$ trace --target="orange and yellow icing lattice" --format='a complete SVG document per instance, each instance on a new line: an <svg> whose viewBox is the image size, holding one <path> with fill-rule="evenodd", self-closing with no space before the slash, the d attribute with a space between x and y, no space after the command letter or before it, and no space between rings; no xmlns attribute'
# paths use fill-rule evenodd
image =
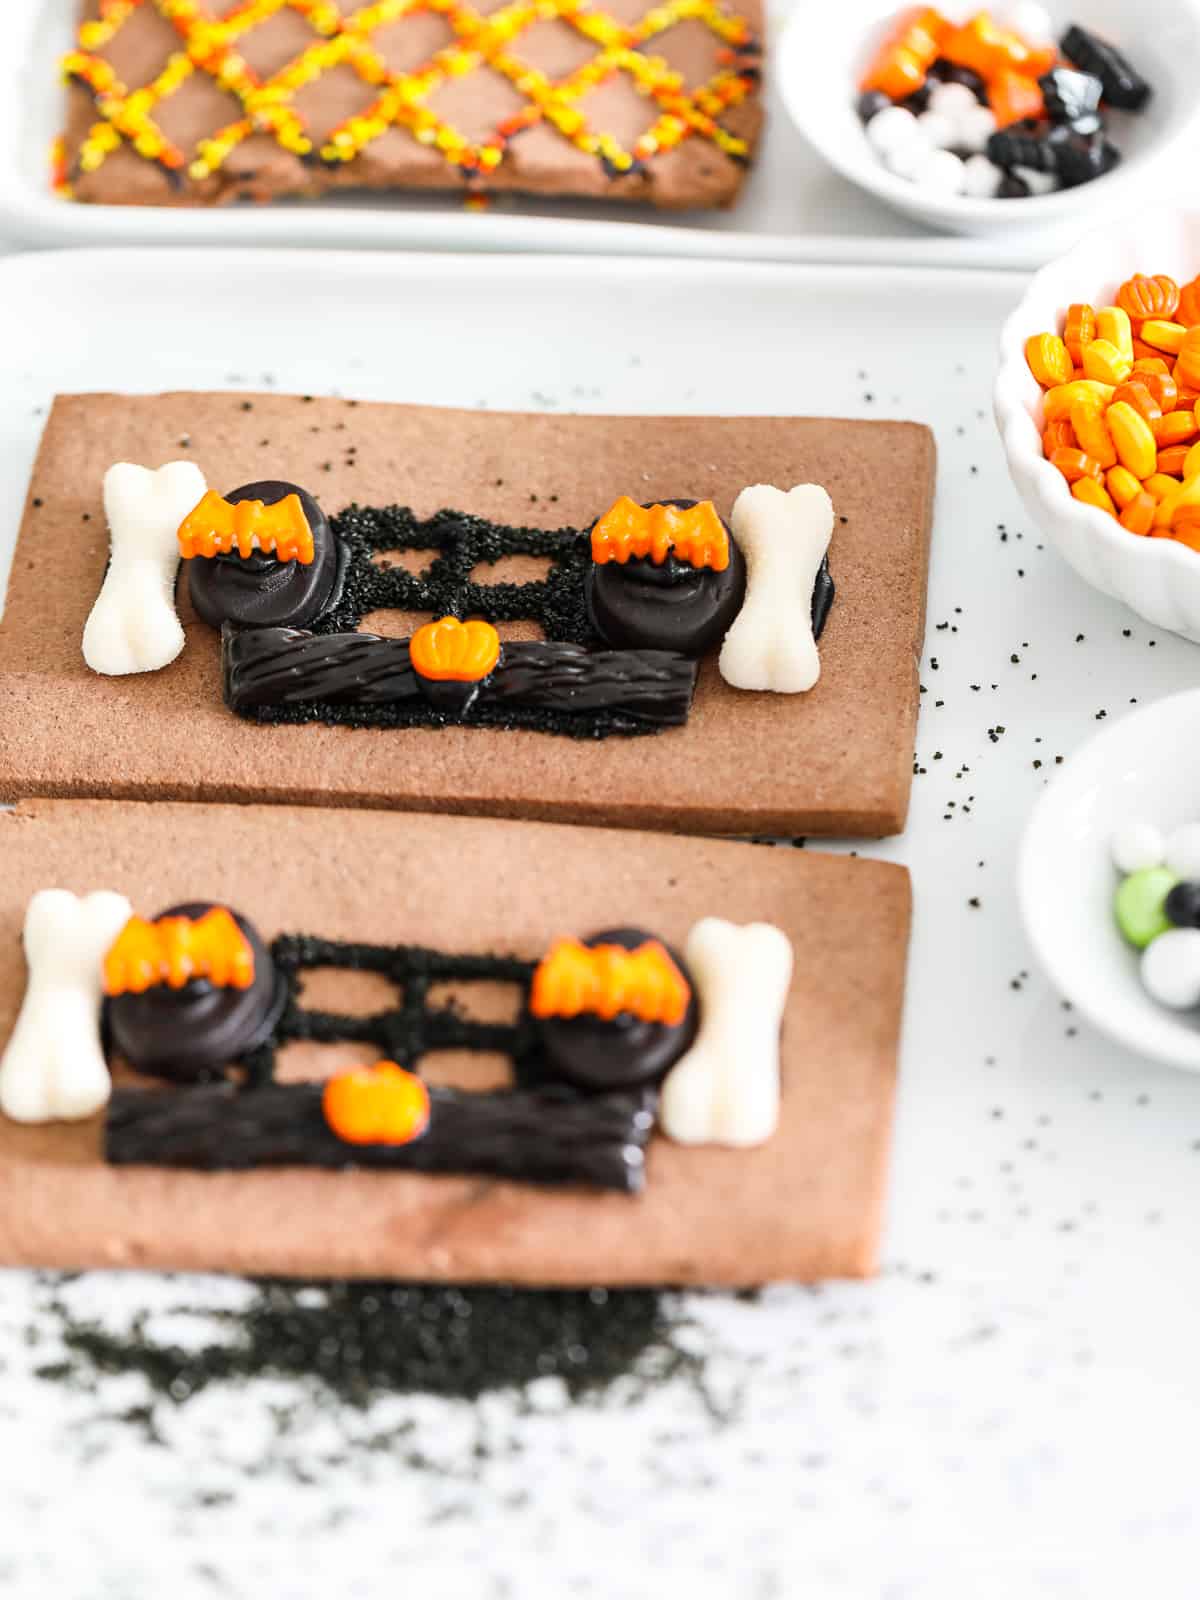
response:
<svg viewBox="0 0 1200 1600"><path fill-rule="evenodd" d="M482 182L501 165L513 136L541 121L577 148L598 158L614 177L632 172L691 137L706 139L734 161L748 158L748 144L720 124L721 115L747 98L757 83L757 45L745 20L729 14L718 0L663 0L627 26L586 0L513 0L485 17L464 0L377 0L345 14L327 0L241 0L218 15L200 0L101 0L99 17L81 24L77 48L63 60L64 76L91 91L98 115L74 158L76 172L93 173L123 144L178 177L201 181L218 173L238 146L253 134L267 133L297 157L334 166L352 161L391 128L405 129L420 144L436 148L467 181ZM480 142L473 142L433 110L429 102L442 86L482 68L502 74L527 103ZM184 151L170 140L154 118L159 106L199 72L239 100L243 115ZM151 83L130 90L101 53L142 5L152 5L179 32L180 44ZM294 103L297 92L336 67L348 67L377 92L371 103L316 142ZM618 73L658 107L655 121L627 150L611 135L592 127L580 103L589 92ZM455 38L413 71L392 71L372 40L379 27L429 11L444 17ZM252 70L238 46L248 33L286 8L303 16L314 30L314 42L273 76L263 78ZM520 59L520 35L547 19L564 22L595 47L595 55L557 82ZM719 40L718 69L705 84L693 88L651 47L658 36L685 20L699 22ZM72 174L59 165L57 186L68 191Z"/></svg>

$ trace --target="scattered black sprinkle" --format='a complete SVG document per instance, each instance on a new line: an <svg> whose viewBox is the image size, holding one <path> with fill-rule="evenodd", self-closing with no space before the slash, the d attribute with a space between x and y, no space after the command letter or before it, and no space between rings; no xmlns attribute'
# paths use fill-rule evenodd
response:
<svg viewBox="0 0 1200 1600"><path fill-rule="evenodd" d="M249 400L244 400L241 404L241 408L243 412L250 412L253 408L253 402Z"/></svg>
<svg viewBox="0 0 1200 1600"><path fill-rule="evenodd" d="M245 1384L259 1380L300 1379L323 1389L340 1402L361 1406L382 1394L427 1393L470 1400L495 1390L519 1390L546 1376L560 1378L573 1399L602 1391L628 1375L648 1382L701 1373L701 1361L674 1342L678 1324L662 1293L652 1290L547 1290L360 1282L302 1284L260 1281L246 1311L220 1314L230 1323L230 1339L185 1349L147 1337L144 1319L136 1319L128 1333L115 1334L93 1322L76 1319L60 1298L49 1306L67 1353L66 1359L38 1372L45 1381L86 1384L94 1375L142 1375L157 1400L182 1404L213 1384Z"/></svg>
<svg viewBox="0 0 1200 1600"><path fill-rule="evenodd" d="M970 908L977 909L981 907L981 898L974 896L968 899L967 903Z"/></svg>
<svg viewBox="0 0 1200 1600"><path fill-rule="evenodd" d="M44 500L39 497L34 497L31 502L34 509L40 509L44 504Z"/></svg>

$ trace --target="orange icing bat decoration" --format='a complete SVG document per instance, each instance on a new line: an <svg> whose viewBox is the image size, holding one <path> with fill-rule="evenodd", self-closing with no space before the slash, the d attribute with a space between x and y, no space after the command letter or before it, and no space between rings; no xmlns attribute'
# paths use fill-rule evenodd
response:
<svg viewBox="0 0 1200 1600"><path fill-rule="evenodd" d="M587 946L567 937L554 943L535 971L530 992L530 1010L536 1018L556 1016L570 1019L587 1012L609 1022L625 1011L648 1023L678 1025L685 1018L690 1000L690 987L662 943L648 940L632 952L618 945Z"/></svg>
<svg viewBox="0 0 1200 1600"><path fill-rule="evenodd" d="M410 641L410 658L414 671L421 677L431 681L479 682L489 676L499 660L501 645L497 630L489 622L474 620L463 623L451 615L424 625L415 632Z"/></svg>
<svg viewBox="0 0 1200 1600"><path fill-rule="evenodd" d="M685 509L670 505L656 504L647 509L624 495L594 525L591 536L592 559L596 564L625 563L636 557L646 557L659 566L669 555L696 568L709 567L718 573L728 568L730 558L728 533L710 499Z"/></svg>
<svg viewBox="0 0 1200 1600"><path fill-rule="evenodd" d="M374 1144L403 1145L414 1141L426 1131L430 1116L430 1102L427 1088L420 1078L390 1061L381 1061L373 1066L336 1075L326 1083L322 1097L322 1109L327 1126L343 1142L360 1145Z"/></svg>
<svg viewBox="0 0 1200 1600"><path fill-rule="evenodd" d="M310 565L314 559L313 535L298 495L294 493L269 506L257 499L231 503L210 489L179 527L179 548L183 559L210 558L235 551L245 560L254 550L275 555L280 562L296 560L302 565Z"/></svg>
<svg viewBox="0 0 1200 1600"><path fill-rule="evenodd" d="M180 917L165 917L153 923L135 916L128 921L105 957L103 971L105 993L112 998L126 993L141 994L151 988L163 985L179 990L194 978L205 978L218 988L249 989L255 979L253 950L229 910L216 907L197 920Z"/></svg>

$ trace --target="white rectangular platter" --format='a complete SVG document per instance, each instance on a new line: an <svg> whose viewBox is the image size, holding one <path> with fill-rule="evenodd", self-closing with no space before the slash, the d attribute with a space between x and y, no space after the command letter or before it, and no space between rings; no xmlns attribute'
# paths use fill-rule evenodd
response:
<svg viewBox="0 0 1200 1600"><path fill-rule="evenodd" d="M62 129L64 94L57 63L73 42L79 0L4 0L5 49L0 54L0 231L33 245L225 244L652 255L761 260L1023 268L1040 265L1071 239L1020 230L989 240L937 236L898 216L840 177L816 155L793 127L776 92L769 50L766 87L768 122L759 158L733 210L670 215L639 206L508 198L481 212L467 211L460 197L331 197L314 202L197 210L77 205L52 194L49 181L51 143ZM780 0L770 13L770 38L777 39L797 0Z"/></svg>
<svg viewBox="0 0 1200 1600"><path fill-rule="evenodd" d="M1021 289L1016 276L632 261L221 252L75 252L0 263L0 543L10 549L45 408L55 389L236 386L493 407L689 413L795 412L920 418L935 427L941 457L917 776L909 832L877 851L913 869L916 913L884 1275L876 1283L773 1290L758 1300L687 1296L688 1345L704 1362L703 1393L684 1377L572 1407L558 1387L471 1405L419 1396L330 1411L294 1380L213 1386L195 1400L155 1407L159 1449L124 1416L150 1397L137 1375L99 1379L90 1394L34 1377L61 1354L50 1298L113 1330L147 1310L155 1340L235 1339L245 1287L211 1279L87 1276L53 1287L33 1273L0 1274L0 1521L0 1575L6 1596L280 1595L295 1600L385 1590L394 1578L429 1600L477 1595L723 1596L1044 1600L1190 1593L1196 1498L1184 1409L1194 1378L1195 1217L1200 1213L1200 1082L1141 1064L1068 1015L1036 971L1018 925L1012 878L1019 830L1055 761L1128 706L1195 683L1198 649L1153 632L1082 584L1035 536L1008 482L988 411L995 331Z"/></svg>

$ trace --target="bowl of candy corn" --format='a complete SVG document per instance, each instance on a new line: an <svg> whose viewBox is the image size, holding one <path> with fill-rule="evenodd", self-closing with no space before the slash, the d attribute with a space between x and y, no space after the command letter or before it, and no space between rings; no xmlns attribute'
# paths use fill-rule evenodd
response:
<svg viewBox="0 0 1200 1600"><path fill-rule="evenodd" d="M1200 1072L1200 691L1191 690L1137 709L1111 722L1068 758L1041 795L1026 825L1018 863L1018 897L1024 926L1034 952L1061 996L1099 1029L1140 1055Z"/></svg>
<svg viewBox="0 0 1200 1600"><path fill-rule="evenodd" d="M1090 236L1037 274L1002 332L993 406L1014 483L1040 528L1082 578L1158 626L1200 642L1200 212L1154 212L1124 219Z"/></svg>
<svg viewBox="0 0 1200 1600"><path fill-rule="evenodd" d="M897 10L897 0L841 0L815 22L810 5L798 5L781 41L776 68L785 105L803 135L844 176L903 214L943 231L982 235L1022 228L1053 236L1090 213L1147 203L1148 185L1168 181L1174 154L1179 175L1189 170L1200 135L1200 8L1186 0L1143 0L1136 10L1123 0L1002 0L994 10L920 6Z"/></svg>

